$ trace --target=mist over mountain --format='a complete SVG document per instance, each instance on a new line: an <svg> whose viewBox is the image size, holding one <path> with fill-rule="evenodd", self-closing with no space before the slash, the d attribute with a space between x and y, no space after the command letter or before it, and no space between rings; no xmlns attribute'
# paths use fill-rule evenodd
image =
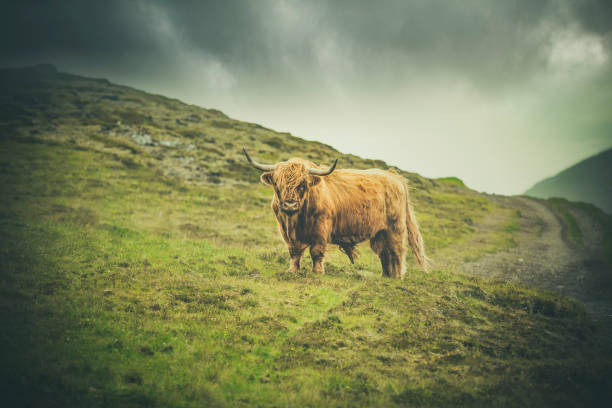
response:
<svg viewBox="0 0 612 408"><path fill-rule="evenodd" d="M543 180L537 183L524 193L528 195L543 198L559 197L568 199L574 201L579 201L591 203L601 208L608 213L612 213L612 148L596 155L584 160L552 177Z"/></svg>

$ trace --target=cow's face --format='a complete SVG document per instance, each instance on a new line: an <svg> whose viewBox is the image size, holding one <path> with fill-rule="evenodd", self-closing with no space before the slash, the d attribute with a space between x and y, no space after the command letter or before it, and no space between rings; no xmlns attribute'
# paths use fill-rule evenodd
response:
<svg viewBox="0 0 612 408"><path fill-rule="evenodd" d="M265 184L271 185L274 189L281 211L289 215L293 215L301 209L310 189L318 184L321 180L320 176L309 174L308 168L304 164L295 162L283 162L277 164L273 170L262 174L261 179Z"/></svg>

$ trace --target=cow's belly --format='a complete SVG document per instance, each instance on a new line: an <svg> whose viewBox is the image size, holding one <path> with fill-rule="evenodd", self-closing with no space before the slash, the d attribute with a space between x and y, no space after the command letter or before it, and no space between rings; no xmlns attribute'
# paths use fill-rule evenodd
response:
<svg viewBox="0 0 612 408"><path fill-rule="evenodd" d="M367 217L361 217L363 218L349 220L345 219L334 226L331 236L331 242L335 244L347 244L352 245L371 239L379 231L384 228L382 220L374 219L370 219Z"/></svg>
<svg viewBox="0 0 612 408"><path fill-rule="evenodd" d="M355 245L366 240L371 238L373 236L369 235L361 234L336 234L331 236L331 243L338 245Z"/></svg>

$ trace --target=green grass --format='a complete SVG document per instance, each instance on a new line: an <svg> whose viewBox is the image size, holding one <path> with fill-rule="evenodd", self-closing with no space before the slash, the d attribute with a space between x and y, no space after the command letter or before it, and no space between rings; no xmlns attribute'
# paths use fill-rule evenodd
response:
<svg viewBox="0 0 612 408"><path fill-rule="evenodd" d="M436 181L444 183L451 185L462 186L460 187L465 187L465 185L462 180L456 177L445 177L443 178L437 178Z"/></svg>
<svg viewBox="0 0 612 408"><path fill-rule="evenodd" d="M271 191L257 181L259 175L246 166L227 166L238 163L243 142L263 161L279 160L284 154L265 141L278 140L293 155L311 156L325 161L337 154L332 148L229 119L217 111L189 107L172 100L98 82L71 78L68 84L50 81L52 108L32 111L34 126L5 125L12 130L0 139L0 316L2 324L0 373L3 395L9 406L290 406L594 406L608 399L612 375L609 347L600 344L601 328L592 322L579 303L567 297L510 284L490 282L436 268L425 274L410 260L404 281L382 279L378 260L365 244L354 266L336 248L330 248L325 275L311 275L308 255L300 272L287 273L288 256L269 206ZM456 183L439 183L403 172L410 182L414 204L430 255L462 258L507 248L517 231L519 215ZM129 108L123 119L145 120L152 137L164 140L179 133L199 147L194 151L161 151L135 145L126 137L99 132L100 123L120 115L116 103ZM185 177L173 177L159 163L191 157L199 168ZM499 225L482 237L474 225L489 215L499 215ZM72 98L80 99L94 115L84 118L70 108ZM356 167L386 164L347 155L344 159ZM197 172L216 178L218 184L194 177ZM76 95L63 89L78 86ZM54 107L66 114L54 116Z"/></svg>
<svg viewBox="0 0 612 408"><path fill-rule="evenodd" d="M350 265L338 251L332 251L326 276L312 276L306 267L296 275L284 272L288 261L265 202L269 195L259 185L248 189L190 186L160 178L143 167L125 167L110 154L50 145L3 143L3 190L12 192L2 201L3 330L4 372L12 389L34 401L51 400L63 405L255 406L291 405L361 406L376 405L522 405L535 393L544 405L588 400L608 366L593 355L594 327L577 303L560 296L438 271L426 274L412 268L403 282L381 279L377 260L364 248L356 265ZM221 213L231 214L231 222L218 219Z"/></svg>

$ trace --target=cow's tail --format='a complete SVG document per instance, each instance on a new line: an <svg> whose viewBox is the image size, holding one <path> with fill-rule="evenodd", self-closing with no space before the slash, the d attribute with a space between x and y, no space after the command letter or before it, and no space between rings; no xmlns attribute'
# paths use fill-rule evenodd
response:
<svg viewBox="0 0 612 408"><path fill-rule="evenodd" d="M408 241L410 247L418 263L425 272L427 270L430 259L426 256L424 244L412 206L408 192L408 187L406 184L406 221Z"/></svg>

